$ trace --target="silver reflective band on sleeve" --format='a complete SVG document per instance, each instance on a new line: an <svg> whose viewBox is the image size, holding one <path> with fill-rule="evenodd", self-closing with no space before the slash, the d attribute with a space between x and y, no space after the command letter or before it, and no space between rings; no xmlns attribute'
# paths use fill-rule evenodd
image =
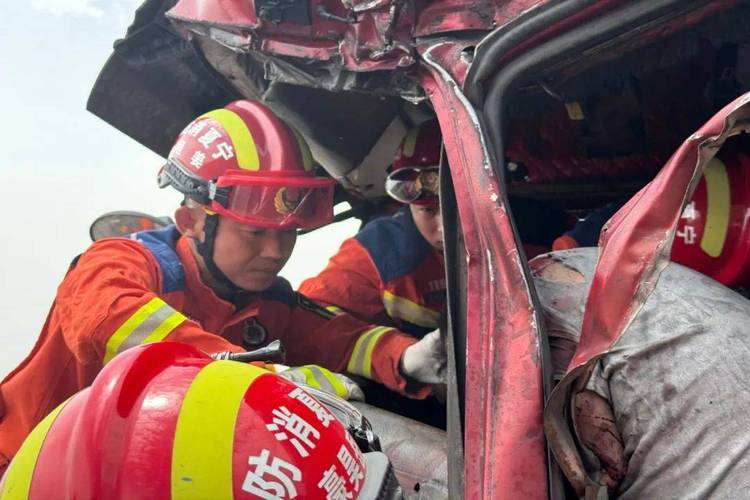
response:
<svg viewBox="0 0 750 500"><path fill-rule="evenodd" d="M186 319L184 315L173 309L160 298L155 297L141 307L118 328L107 341L103 364L107 363L117 354L131 347L163 340L169 333Z"/></svg>
<svg viewBox="0 0 750 500"><path fill-rule="evenodd" d="M366 331L358 338L347 366L347 372L359 375L372 379L372 354L379 339L387 332L393 330L393 328L380 326L382 327L376 327Z"/></svg>

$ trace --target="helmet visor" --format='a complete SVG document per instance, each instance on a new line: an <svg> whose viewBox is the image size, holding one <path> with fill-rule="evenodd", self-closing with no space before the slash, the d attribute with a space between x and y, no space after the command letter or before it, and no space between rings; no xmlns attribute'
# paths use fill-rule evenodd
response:
<svg viewBox="0 0 750 500"><path fill-rule="evenodd" d="M246 178L230 175L221 177L216 184L211 208L221 214L250 225L265 227L290 228L312 228L324 225L333 219L333 198L335 181L325 178L290 176Z"/></svg>
<svg viewBox="0 0 750 500"><path fill-rule="evenodd" d="M439 197L439 172L437 167L404 167L390 173L386 179L385 189L388 194L397 201L408 204L424 198Z"/></svg>

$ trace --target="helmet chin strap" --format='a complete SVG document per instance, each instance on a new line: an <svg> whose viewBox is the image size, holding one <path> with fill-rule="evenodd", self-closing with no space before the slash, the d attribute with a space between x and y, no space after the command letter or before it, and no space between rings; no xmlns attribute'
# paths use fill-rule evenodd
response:
<svg viewBox="0 0 750 500"><path fill-rule="evenodd" d="M204 238L203 242L198 241L196 244L197 249L214 281L213 287L219 296L233 302L237 296L251 293L250 291L243 289L234 284L219 268L216 264L213 258L215 240L219 222L219 216L216 214L207 214L205 219L204 230Z"/></svg>

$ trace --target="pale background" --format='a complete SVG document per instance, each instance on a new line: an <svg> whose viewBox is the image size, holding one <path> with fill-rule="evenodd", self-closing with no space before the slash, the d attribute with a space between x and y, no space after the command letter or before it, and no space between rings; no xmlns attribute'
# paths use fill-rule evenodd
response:
<svg viewBox="0 0 750 500"><path fill-rule="evenodd" d="M0 0L0 18L4 22L0 34L0 92L2 107L0 122L0 196L4 210L0 248L0 378L16 366L30 350L44 321L58 284L72 258L89 246L88 227L95 217L111 210L137 210L159 215L171 215L180 200L175 191L157 189L154 177L162 159L86 111L84 103L100 69L110 54L113 40L123 36L140 0ZM281 273L295 285L321 270L344 238L356 231L357 223L349 221L300 237L292 259Z"/></svg>

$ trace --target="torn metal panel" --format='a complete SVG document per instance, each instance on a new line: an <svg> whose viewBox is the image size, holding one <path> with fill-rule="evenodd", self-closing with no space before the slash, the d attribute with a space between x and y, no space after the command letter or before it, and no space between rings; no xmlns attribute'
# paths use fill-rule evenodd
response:
<svg viewBox="0 0 750 500"><path fill-rule="evenodd" d="M493 2L477 0L449 0L429 2L420 12L414 31L414 36L421 37L455 31L472 30L490 30L495 27L497 2Z"/></svg>
<svg viewBox="0 0 750 500"><path fill-rule="evenodd" d="M548 489L546 456L541 417L544 396L539 331L525 275L500 181L490 167L489 155L476 114L456 83L432 54L449 50L446 43L420 48L426 64L420 75L420 82L430 95L443 133L464 239L466 263L466 339L465 498L546 498Z"/></svg>
<svg viewBox="0 0 750 500"><path fill-rule="evenodd" d="M307 3L263 0L258 2L187 0L152 0L147 2L123 41L119 42L91 95L89 109L119 129L164 156L181 128L196 115L241 97L266 100L273 109L300 129L311 144L315 157L342 185L368 198L382 196L381 179L368 173L382 174L389 161L383 161L392 142L384 139L387 129L400 122L405 129L419 123L419 104L428 98L411 75L416 55L412 31L420 3L387 0L352 2L324 0ZM453 66L462 72L469 66L468 52ZM302 4L309 12L303 15L295 11ZM460 81L463 77L454 71L452 75Z"/></svg>
<svg viewBox="0 0 750 500"><path fill-rule="evenodd" d="M178 0L167 16L183 25L193 24L227 28L234 30L255 30L270 35L326 40L334 44L340 33L346 29L348 10L341 2L333 0L290 1L282 0Z"/></svg>
<svg viewBox="0 0 750 500"><path fill-rule="evenodd" d="M222 0L215 2L200 0L180 0L166 15L182 29L210 37L239 52L259 51L270 55L331 62L348 71L365 72L391 70L413 66L416 60L415 38L449 33L492 30L497 24L497 18L508 19L514 10L539 2L519 1L506 2L502 7L488 0L446 0L429 2L400 0L312 0L308 2L285 0Z"/></svg>
<svg viewBox="0 0 750 500"><path fill-rule="evenodd" d="M581 315L581 329L580 340L566 375L553 391L545 411L545 432L557 459L569 480L580 496L596 490L600 487L586 473L584 464L568 427L569 403L572 392L581 389L599 359L614 349L651 296L665 267L669 264L670 251L678 221L700 178L706 165L716 154L728 137L750 130L750 94L746 94L725 107L683 143L655 179L640 191L611 219L602 232L599 257L587 296L585 313Z"/></svg>
<svg viewBox="0 0 750 500"><path fill-rule="evenodd" d="M418 48L420 52L429 46L434 47L431 51L431 55L436 62L445 70L453 81L462 86L466 78L473 59L474 46L480 39L471 37L459 40L449 39L444 39L428 41L423 42ZM442 41L447 43L439 43Z"/></svg>
<svg viewBox="0 0 750 500"><path fill-rule="evenodd" d="M684 142L657 176L628 202L604 227L600 241L601 255L589 297L579 346L570 368L582 365L594 355L606 351L628 325L653 289L660 272L669 261L671 246L678 220L702 175L704 168L728 137L750 129L750 94L745 94L727 106Z"/></svg>
<svg viewBox="0 0 750 500"><path fill-rule="evenodd" d="M207 60L220 72L233 80L250 79L254 87L262 88L273 82L278 82L327 90L332 92L349 91L363 92L386 97L398 97L417 103L426 99L424 93L413 79L408 78L408 71L379 71L367 73L359 73L346 70L342 65L334 61L301 60L290 57L281 57L258 51L242 51L228 45L216 37L217 31L200 28L194 28L191 36L201 48Z"/></svg>
<svg viewBox="0 0 750 500"><path fill-rule="evenodd" d="M363 87L374 86L374 90L393 88L396 77L416 91L417 83L393 72L366 73L338 72L335 81L329 80L338 92L332 92L319 88L327 79L317 77L328 69L335 71L340 68L319 62L317 67L296 65L288 60L257 52L238 53L210 38L198 37L196 43L208 62L244 97L261 99L285 120L296 127L306 139L316 160L347 189L367 198L382 197L386 170L405 130L424 120L420 108L398 97L380 95L381 91L372 93L348 91L350 87Z"/></svg>
<svg viewBox="0 0 750 500"><path fill-rule="evenodd" d="M301 58L330 60L336 53L338 62L349 71L371 71L392 69L409 66L414 63L411 31L415 21L414 5L410 2L393 1L350 3L328 0L304 2L291 2L260 0L250 2L235 0L208 2L201 0L181 0L166 15L176 23L188 30L203 27L219 27L252 42L235 45L233 49L242 51L259 50L278 56L292 56Z"/></svg>

